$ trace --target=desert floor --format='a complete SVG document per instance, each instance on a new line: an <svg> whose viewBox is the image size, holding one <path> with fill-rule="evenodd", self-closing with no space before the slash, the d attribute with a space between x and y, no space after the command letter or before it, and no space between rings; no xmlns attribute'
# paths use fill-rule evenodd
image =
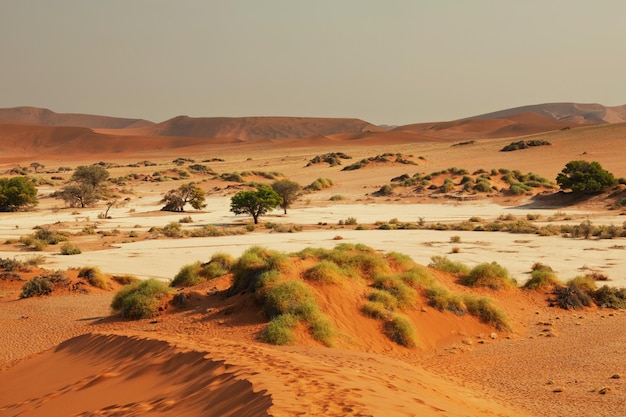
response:
<svg viewBox="0 0 626 417"><path fill-rule="evenodd" d="M212 320L208 311L229 309L228 301L208 297L206 303L187 311L165 314L154 320L128 321L110 316L111 292L57 295L33 299L19 299L20 285L4 283L0 290L0 416L99 415L225 415L484 416L621 416L626 408L625 312L593 308L582 311L567 311L548 306L546 294L484 291L512 318L512 332L497 332L487 326L423 308L421 330L424 342L414 349L403 348L363 330L358 339L330 349L306 340L298 346L279 347L263 344L256 337L265 323L251 304L235 317L221 316ZM55 187L41 186L39 207L30 212L0 214L0 241L15 240L44 225L76 234L87 226L106 233L81 235L71 240L83 250L80 255L62 256L54 246L38 252L27 251L17 242L0 245L0 257L22 259L41 254L46 270L97 266L107 273L170 280L183 265L208 259L217 251L237 256L255 244L290 253L308 247L331 248L340 243L361 243L382 252L395 251L409 255L417 264L428 265L432 256L443 255L471 266L497 260L522 285L535 261L550 265L563 281L593 270L607 276L609 286L626 286L625 239L588 239L493 232L418 230L377 230L380 222L458 223L475 216L489 222L500 218L536 218L536 224L579 224L589 219L594 225L623 225L624 210L610 210L597 200L571 205L541 204L527 196L461 201L413 196L376 197L374 192L393 177L404 173L429 172L454 166L471 170L507 167L554 178L565 162L579 156L589 145L574 145L554 140L556 150L529 149L515 156L495 152L506 140L489 140L463 152L446 144L371 144L326 143L322 146L244 145L135 154L79 155L39 158L48 166L74 166L104 160L122 164L148 158L160 166L140 168L146 172L172 167L171 160L179 156L201 158L218 156L225 161L209 165L217 171L274 170L304 185L321 176L334 179L336 187L305 195L284 214L280 210L263 217L256 230L241 235L174 239L155 236L148 231L190 215L192 222L181 224L186 231L212 224L219 228L250 224L251 219L229 213L229 197L238 190L207 178L200 183L208 193L206 209L181 213L161 212L159 201L165 192L182 182L134 182L126 187L127 198L109 210L109 219L98 218L105 208L67 209L60 200L49 197ZM391 151L426 156L423 166L381 166L350 172L323 164L304 169L310 157L339 149L357 159ZM592 148L599 160L617 176L625 176L621 155L607 138ZM269 222L298 227L291 233L279 233L263 226ZM335 321L356 321L348 312L335 311ZM353 216L365 230L339 223ZM125 175L134 168L111 168L112 176ZM462 289L451 277L440 277L449 288ZM26 162L3 161L6 168ZM329 201L334 194L344 197L340 202ZM197 290L210 295L213 288Z"/></svg>

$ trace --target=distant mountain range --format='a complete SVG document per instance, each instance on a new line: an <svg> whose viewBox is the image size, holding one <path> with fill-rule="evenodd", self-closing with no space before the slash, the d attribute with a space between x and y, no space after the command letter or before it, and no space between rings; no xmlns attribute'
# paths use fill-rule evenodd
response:
<svg viewBox="0 0 626 417"><path fill-rule="evenodd" d="M144 148L157 144L162 147L191 146L202 143L237 143L263 140L270 141L307 138L306 143L313 144L317 141L370 140L387 140L391 143L514 137L554 130L590 125L612 124L626 122L626 106L607 107L599 104L549 103L513 108L447 122L419 123L390 128L375 125L359 119L336 118L282 117L208 117L195 118L180 116L158 123L145 120L82 114L63 114L36 107L21 107L0 109L0 150L9 148L8 140L25 151L62 152L65 147L87 145L95 152L104 151L122 152L133 147L130 142L141 143Z"/></svg>

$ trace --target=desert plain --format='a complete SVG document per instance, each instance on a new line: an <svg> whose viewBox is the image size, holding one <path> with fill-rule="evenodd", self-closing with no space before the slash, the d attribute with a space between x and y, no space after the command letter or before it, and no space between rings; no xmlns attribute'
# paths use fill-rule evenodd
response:
<svg viewBox="0 0 626 417"><path fill-rule="evenodd" d="M0 258L37 263L19 274L0 277L0 416L121 416L144 415L201 416L622 416L626 411L625 311L594 306L567 310L554 305L552 290L524 290L534 263L549 265L563 282L592 272L603 279L598 285L626 287L626 240L622 237L582 236L539 232L588 223L598 228L625 228L623 183L606 192L579 197L552 187L538 187L519 194L510 192L500 172L534 173L552 182L569 160L597 161L617 178L626 177L624 108L563 104L497 113L460 121L383 128L353 119L266 118L219 119L178 117L162 123L81 115L60 115L32 107L0 110L0 171L6 176L18 169L39 180L37 206L29 210L0 214ZM335 329L334 340L326 346L298 327L295 342L280 347L260 341L269 321L250 293L228 294L232 273L189 287L172 289L187 296L187 305L165 304L157 317L128 321L111 311L111 301L121 285L112 280L107 290L79 285L39 297L19 298L23 284L42 270L64 270L73 281L80 267L96 266L110 276L130 275L170 282L182 267L223 252L236 258L255 245L288 254L311 248L332 249L341 244L364 245L381 254L399 252L426 268L436 255L471 266L494 261L506 268L519 285L511 289L467 288L452 274L428 268L440 285L451 291L489 298L508 318L509 328L495 328L472 316L437 310L420 294L414 305L401 308L416 330L416 346L404 347L384 335L382 321L364 315L360 308L367 295L367 284L350 282L313 286L317 301ZM332 187L306 191L286 210L270 210L254 227L251 217L230 212L230 199L236 193L284 177L305 187L320 178L331 179ZM53 194L66 184L77 165L103 165L109 170L114 198L84 208L70 207ZM192 181L206 191L206 207L196 210L187 206L184 212L165 212L161 200L167 191ZM64 232L82 253L62 256L58 244L34 251L19 240L42 227ZM483 193L462 191L463 175L475 177L489 172L493 189ZM541 140L550 143L502 153L511 142ZM417 174L431 177L428 188L399 184ZM345 155L337 165L314 158L335 153ZM161 230L174 222L182 233L168 238ZM493 223L516 224L521 230L494 230ZM194 237L194 230L215 230L210 236ZM441 191L447 178L455 188ZM356 169L344 169L360 161L368 161ZM300 271L292 278L305 282Z"/></svg>

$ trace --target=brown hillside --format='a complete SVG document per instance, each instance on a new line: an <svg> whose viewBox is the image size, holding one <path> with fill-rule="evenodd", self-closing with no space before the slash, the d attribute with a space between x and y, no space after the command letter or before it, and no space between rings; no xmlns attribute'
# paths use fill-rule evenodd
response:
<svg viewBox="0 0 626 417"><path fill-rule="evenodd" d="M358 119L325 118L285 117L253 117L231 118L224 117L208 118L192 118L185 116L180 116L149 127L128 130L127 133L131 135L156 136L177 136L210 138L229 137L247 141L253 141L263 139L278 139L301 138L324 135L353 132L382 131L382 128Z"/></svg>
<svg viewBox="0 0 626 417"><path fill-rule="evenodd" d="M127 128L137 128L152 125L153 122L141 119L120 118L95 115L66 113L56 113L50 110L36 107L17 107L13 108L6 108L0 109L0 122L9 122L48 126L66 126L90 128L120 129Z"/></svg>

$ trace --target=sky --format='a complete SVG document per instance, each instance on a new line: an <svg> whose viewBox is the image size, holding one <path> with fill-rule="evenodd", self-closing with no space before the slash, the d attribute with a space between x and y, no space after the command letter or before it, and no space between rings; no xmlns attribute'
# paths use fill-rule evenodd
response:
<svg viewBox="0 0 626 417"><path fill-rule="evenodd" d="M554 102L599 103L610 106L626 104L626 0L311 0L0 0L0 107L32 106L48 108L59 113L83 113L163 121L178 115L197 117L279 116L322 117L355 117L377 124L397 125L421 122L451 120L524 105Z"/></svg>

